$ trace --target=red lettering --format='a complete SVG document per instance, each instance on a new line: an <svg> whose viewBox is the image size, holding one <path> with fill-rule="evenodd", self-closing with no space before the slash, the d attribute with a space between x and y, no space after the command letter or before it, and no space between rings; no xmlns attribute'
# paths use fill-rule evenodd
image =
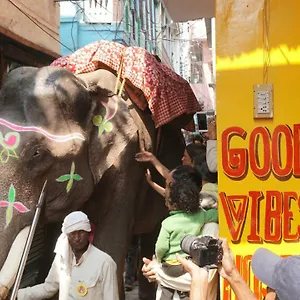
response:
<svg viewBox="0 0 300 300"><path fill-rule="evenodd" d="M249 143L249 160L251 169L256 176L261 178L265 177L270 173L271 169L271 165L270 144L270 138L269 133L266 128L262 127L256 127L252 132L250 136ZM258 153L258 145L259 137L263 138L262 139L262 143L264 148L263 155L263 160L262 164L259 160Z"/></svg>
<svg viewBox="0 0 300 300"><path fill-rule="evenodd" d="M294 174L296 177L300 177L300 124L295 124L294 127Z"/></svg>
<svg viewBox="0 0 300 300"><path fill-rule="evenodd" d="M293 213L291 210L291 200L298 201L298 197L297 193L293 192L284 192L284 196L283 215L283 236L285 241L298 241L299 237L299 233L297 232L293 234L291 232L291 222L293 219Z"/></svg>
<svg viewBox="0 0 300 300"><path fill-rule="evenodd" d="M245 146L239 148L235 147L231 148L232 138L236 137L246 140L247 133L242 127L231 127L223 131L222 136L222 166L225 174L230 178L236 180L240 180L244 178L247 173L248 165L255 176L259 178L266 179L272 170L277 179L286 180L293 174L296 177L300 177L300 124L295 124L293 128L294 132L294 136L289 126L285 125L280 125L275 128L271 137L267 128L261 127L254 128L249 137L249 140ZM282 148L286 149L286 156L284 160L281 151ZM259 152L258 145L262 145L262 153Z"/></svg>
<svg viewBox="0 0 300 300"><path fill-rule="evenodd" d="M292 134L289 127L286 125L280 125L275 128L275 129L273 133L272 140L272 149L273 169L274 173L279 177L286 177L290 175L292 173L293 169L293 139ZM282 167L281 153L280 148L281 142L281 138L284 134L285 138L285 144L287 153L286 154L286 163L285 167Z"/></svg>
<svg viewBox="0 0 300 300"><path fill-rule="evenodd" d="M229 230L231 234L233 242L237 242L240 240L244 226L246 218L248 206L248 196L242 195L236 195L227 197L225 193L220 193L219 195L223 207L223 211L228 225Z"/></svg>
<svg viewBox="0 0 300 300"><path fill-rule="evenodd" d="M260 209L260 202L264 197L263 193L258 191L251 191L250 190L249 195L252 200L251 202L252 204L251 213L250 218L251 216L250 229L250 233L247 238L249 242L254 243L259 243L263 242L259 235L259 231L260 217L259 213Z"/></svg>
<svg viewBox="0 0 300 300"><path fill-rule="evenodd" d="M282 209L283 203L282 194L278 191L267 191L266 194L266 203L265 226L265 241L269 242L276 243L280 241L282 236L281 231L282 222L282 218L281 216L283 208Z"/></svg>
<svg viewBox="0 0 300 300"><path fill-rule="evenodd" d="M237 179L241 178L246 174L247 170L247 150L242 148L236 148L230 149L230 142L232 137L236 136L245 139L246 137L246 131L239 127L231 127L227 129L222 133L222 164L224 173L229 177L233 179Z"/></svg>

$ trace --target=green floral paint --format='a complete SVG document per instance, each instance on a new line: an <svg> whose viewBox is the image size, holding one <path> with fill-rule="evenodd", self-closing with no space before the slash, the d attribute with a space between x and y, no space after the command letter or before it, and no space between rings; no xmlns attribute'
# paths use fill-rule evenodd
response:
<svg viewBox="0 0 300 300"><path fill-rule="evenodd" d="M20 202L17 202L15 201L16 197L16 192L14 187L13 184L11 184L9 189L8 196L8 201L0 201L0 208L6 208L6 227L9 225L12 219L13 215L13 211L15 208L18 212L23 213L29 212L29 210L25 205Z"/></svg>
<svg viewBox="0 0 300 300"><path fill-rule="evenodd" d="M93 119L93 124L98 127L98 136L102 135L104 131L109 132L111 132L113 128L113 127L112 123L107 120L108 119L103 118L99 115L96 115Z"/></svg>
<svg viewBox="0 0 300 300"><path fill-rule="evenodd" d="M63 175L56 179L57 182L64 182L68 181L66 188L67 193L69 193L73 185L74 181L79 181L83 179L80 175L76 174L75 173L75 164L76 163L72 162L70 173L71 174L67 174Z"/></svg>
<svg viewBox="0 0 300 300"><path fill-rule="evenodd" d="M110 120L116 115L118 108L118 101L116 96L113 96L108 103L104 102L101 102L102 104L105 108L106 112L104 116L98 115L94 116L93 120L92 121L94 125L98 127L98 134L99 138L104 132L111 132L113 129L113 125L111 121Z"/></svg>

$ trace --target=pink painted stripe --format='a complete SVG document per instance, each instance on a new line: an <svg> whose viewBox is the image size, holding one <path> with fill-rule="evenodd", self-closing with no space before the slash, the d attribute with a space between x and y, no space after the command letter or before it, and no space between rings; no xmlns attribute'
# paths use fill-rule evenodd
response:
<svg viewBox="0 0 300 300"><path fill-rule="evenodd" d="M116 114L118 109L118 104L116 96L114 96L110 98L112 103L112 107L109 106L109 103L101 102L101 103L106 109L106 118L107 120L111 120Z"/></svg>
<svg viewBox="0 0 300 300"><path fill-rule="evenodd" d="M54 135L39 127L31 126L20 126L5 120L5 119L0 118L0 125L3 125L9 128L18 132L35 132L40 133L51 140L58 142L64 142L69 141L75 139L85 140L84 136L80 133L74 133L67 135Z"/></svg>

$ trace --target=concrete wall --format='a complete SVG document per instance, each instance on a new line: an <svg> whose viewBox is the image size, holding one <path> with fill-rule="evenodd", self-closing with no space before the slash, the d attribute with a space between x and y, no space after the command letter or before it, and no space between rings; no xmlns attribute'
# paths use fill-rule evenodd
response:
<svg viewBox="0 0 300 300"><path fill-rule="evenodd" d="M59 5L53 0L0 0L0 32L26 45L51 54L58 54L60 50L59 35Z"/></svg>

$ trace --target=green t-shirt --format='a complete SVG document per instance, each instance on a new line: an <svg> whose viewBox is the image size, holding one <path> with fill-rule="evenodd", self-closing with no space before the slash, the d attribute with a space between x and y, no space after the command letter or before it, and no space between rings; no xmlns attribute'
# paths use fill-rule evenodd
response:
<svg viewBox="0 0 300 300"><path fill-rule="evenodd" d="M180 244L182 239L185 235L192 235L199 236L202 228L205 223L212 222L218 222L218 211L215 209L211 209L207 211L200 210L195 213L188 213L181 211L171 211L170 216L165 219L162 223L160 232L157 240L155 249L156 255L159 261L168 261L176 260L176 253L183 255L187 255L181 250Z"/></svg>

